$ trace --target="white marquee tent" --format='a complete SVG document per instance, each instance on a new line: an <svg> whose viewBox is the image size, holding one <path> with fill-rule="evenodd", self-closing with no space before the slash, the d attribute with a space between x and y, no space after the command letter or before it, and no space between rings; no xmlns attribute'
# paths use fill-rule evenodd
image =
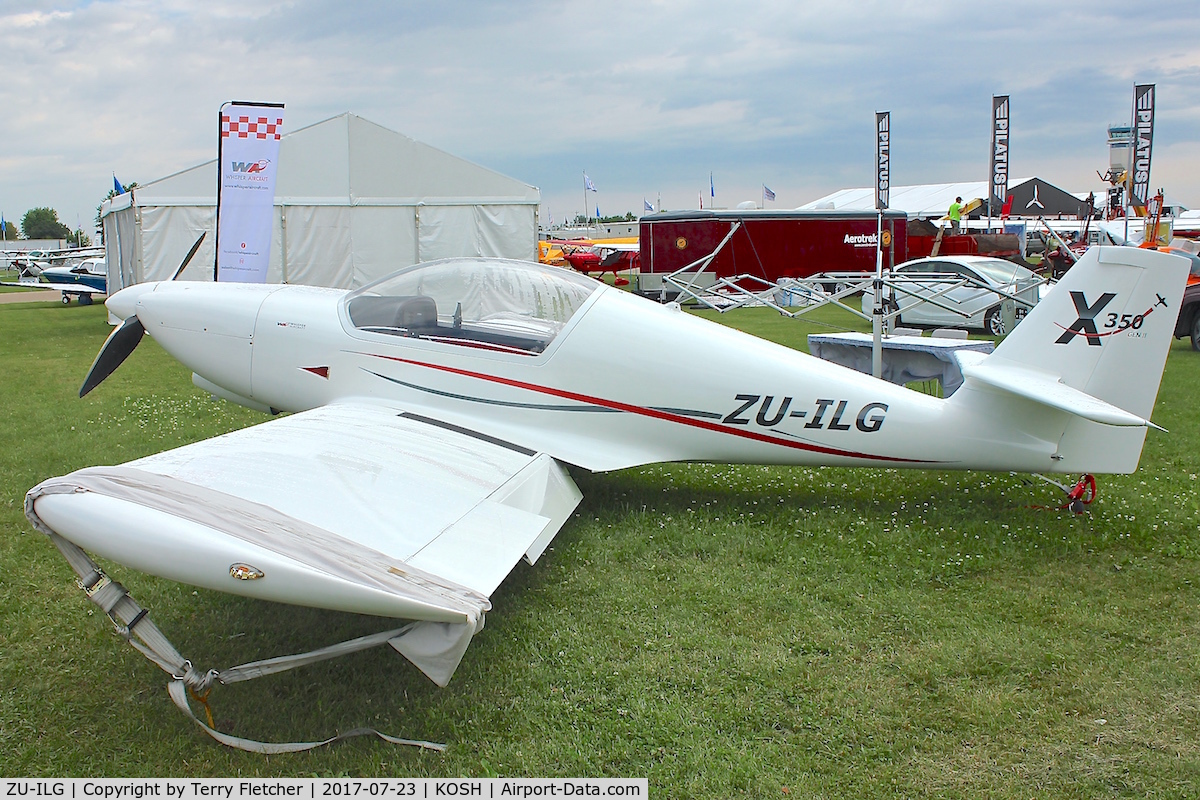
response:
<svg viewBox="0 0 1200 800"><path fill-rule="evenodd" d="M910 218L935 219L946 215L949 206L958 196L967 201L978 198L986 198L989 186L986 181L966 182L902 186L891 186L889 194L889 208L906 211ZM840 190L798 207L802 209L818 209L822 208L841 209L873 210L875 201L874 186ZM1023 178L1012 182L1013 186L1024 184L1031 179Z"/></svg>
<svg viewBox="0 0 1200 800"><path fill-rule="evenodd" d="M951 203L959 196L968 203L972 200L986 198L990 185L984 181L901 186L890 187L889 208L906 211L909 218L936 220L944 218ZM1033 177L1011 180L1008 189L1008 196L1014 200L1011 212L1013 218L1035 218L1042 216L1052 219L1085 216L1085 199L1088 193L1070 194L1040 178ZM874 186L840 190L799 207L801 209L843 209L874 210ZM1094 202L1102 208L1106 200L1106 188L1096 188L1092 193Z"/></svg>
<svg viewBox="0 0 1200 800"><path fill-rule="evenodd" d="M360 286L405 265L452 256L484 256L536 260L538 189L406 137L348 112L282 136L275 201L276 214L267 281L347 288ZM137 187L104 203L101 209L110 274L110 287L169 278L201 231L209 234L182 279L212 280L215 251L217 164L216 159Z"/></svg>

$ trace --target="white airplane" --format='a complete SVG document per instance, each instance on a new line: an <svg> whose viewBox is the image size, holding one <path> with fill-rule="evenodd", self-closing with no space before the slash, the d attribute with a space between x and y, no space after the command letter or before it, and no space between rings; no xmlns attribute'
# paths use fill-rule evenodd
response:
<svg viewBox="0 0 1200 800"><path fill-rule="evenodd" d="M130 286L106 300L111 312L125 321L106 341L80 392L85 395L118 366L146 332L190 369L196 386L227 400L287 417L114 467L94 467L45 481L27 494L26 516L72 558L87 550L132 568L189 584L272 601L414 620L390 642L438 684L447 683L490 607L489 597L520 558L536 562L582 498L565 465L597 472L674 461L1124 474L1137 468L1188 273L1187 260L1149 250L1093 247L991 355L960 354L965 383L947 400L911 391L605 285L568 269L511 260L453 259L412 266L355 291L308 287L164 281ZM76 568L94 600L137 634L141 616L85 562ZM614 339L644 342L637 351L613 350Z"/></svg>
<svg viewBox="0 0 1200 800"><path fill-rule="evenodd" d="M17 269L21 278L37 278L45 268L65 265L73 260L84 258L103 258L105 254L104 247L87 247L85 248L70 248L51 250L5 251L3 255L9 267Z"/></svg>

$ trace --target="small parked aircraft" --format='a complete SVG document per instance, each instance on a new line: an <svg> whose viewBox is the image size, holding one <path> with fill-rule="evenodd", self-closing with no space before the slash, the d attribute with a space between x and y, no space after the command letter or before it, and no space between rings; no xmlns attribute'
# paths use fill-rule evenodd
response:
<svg viewBox="0 0 1200 800"><path fill-rule="evenodd" d="M598 240L583 239L575 240L551 240L539 243L539 262L568 266L584 274L612 272L615 286L628 285L629 280L620 276L619 272L629 272L640 267L640 247L636 236L618 239Z"/></svg>
<svg viewBox="0 0 1200 800"><path fill-rule="evenodd" d="M50 250L9 251L3 252L3 260L7 262L9 267L17 270L20 278L37 278L45 268L67 265L71 261L83 258L104 258L105 252L103 248L87 247Z"/></svg>
<svg viewBox="0 0 1200 800"><path fill-rule="evenodd" d="M107 291L107 272L105 258L84 258L72 266L47 267L41 270L36 279L24 279L14 283L0 283L0 286L15 286L34 289L61 291L61 300L64 305L69 304L72 297L77 298L80 305L91 305L94 295L104 295Z"/></svg>
<svg viewBox="0 0 1200 800"><path fill-rule="evenodd" d="M109 310L124 321L107 339L80 391L85 395L121 364L146 332L192 371L195 385L219 397L284 418L117 466L88 468L41 483L26 495L26 516L65 552L91 595L130 635L145 636L144 613L84 555L83 550L171 580L257 598L417 621L388 640L438 684L447 683L490 607L490 596L520 558L536 562L581 499L566 465L596 471L673 461L992 470L1050 473L1132 472L1138 465L1190 265L1182 258L1136 248L1094 247L991 354L961 353L964 385L946 400L906 389L624 292L569 270L535 263L469 258L418 264L354 291L298 286L166 281L129 286L107 300ZM180 686L203 684L189 666L168 665ZM614 339L644 342L638 350L613 350Z"/></svg>

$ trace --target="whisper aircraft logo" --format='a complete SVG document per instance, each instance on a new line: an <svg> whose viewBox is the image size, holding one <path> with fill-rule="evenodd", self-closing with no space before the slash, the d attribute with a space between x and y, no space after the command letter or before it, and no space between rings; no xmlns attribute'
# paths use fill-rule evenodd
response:
<svg viewBox="0 0 1200 800"><path fill-rule="evenodd" d="M231 170L236 173L256 173L265 171L267 167L271 162L266 159L261 159L255 162L231 161Z"/></svg>

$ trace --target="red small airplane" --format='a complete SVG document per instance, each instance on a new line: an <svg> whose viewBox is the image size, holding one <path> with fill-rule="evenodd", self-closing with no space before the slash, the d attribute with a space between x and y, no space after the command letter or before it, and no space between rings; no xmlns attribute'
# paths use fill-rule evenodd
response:
<svg viewBox="0 0 1200 800"><path fill-rule="evenodd" d="M618 272L627 272L640 267L640 245L636 242L622 242L599 240L580 239L578 240L551 240L548 244L561 250L561 259L557 263L564 262L575 270L586 274L611 272L614 276L614 285L621 286L629 285L628 279L620 276Z"/></svg>

